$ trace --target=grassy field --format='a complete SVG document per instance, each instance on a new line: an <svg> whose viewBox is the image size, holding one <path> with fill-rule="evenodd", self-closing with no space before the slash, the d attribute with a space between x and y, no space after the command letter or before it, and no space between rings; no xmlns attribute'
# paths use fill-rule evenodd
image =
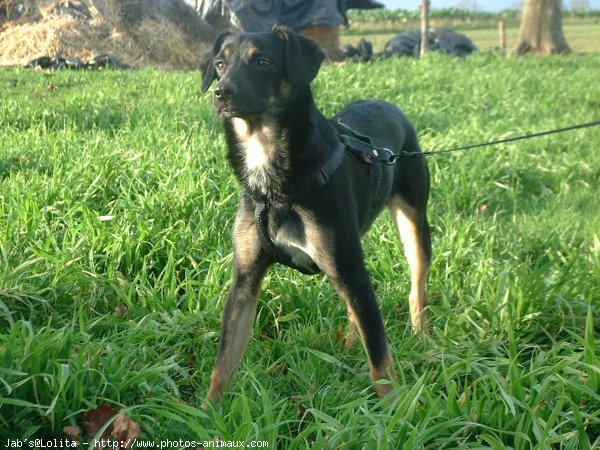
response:
<svg viewBox="0 0 600 450"><path fill-rule="evenodd" d="M61 438L64 426L83 426L82 414L99 405L109 405L141 425L141 438L158 444L166 439L264 441L273 449L400 449L482 448L505 449L592 449L600 446L600 219L598 212L600 172L600 128L589 129L496 147L429 158L432 180L430 217L433 233L434 261L429 283L432 336L411 337L407 305L408 271L392 221L384 214L363 244L394 351L400 382L394 386L397 399L390 403L375 397L362 347L344 350L345 308L325 278L303 276L281 267L273 268L265 280L253 336L231 395L208 414L198 409L206 391L216 351L223 300L231 282L231 232L238 191L226 161L224 139L208 94L200 95L198 73L120 72L47 74L17 70L0 71L0 447L10 439ZM489 52L461 60L430 54L423 60L402 59L324 67L314 84L317 102L328 116L352 100L371 96L398 104L414 122L424 149L434 150L598 119L600 114L600 59L596 56L505 59Z"/></svg>
<svg viewBox="0 0 600 450"><path fill-rule="evenodd" d="M577 54L586 53L599 54L600 50L598 43L600 39L600 22L596 18L584 19L573 18L563 21L563 29L565 37L572 51ZM388 40L400 32L419 27L419 23L393 24L384 24L354 23L342 33L342 43L356 45L359 39L363 37L372 42L375 52L381 52ZM477 21L470 23L459 22L450 24L446 21L432 21L432 27L449 27L468 36L478 48L483 51L499 48L500 44L499 32L497 24ZM519 22L508 22L506 28L507 51L512 51L516 46L519 34Z"/></svg>

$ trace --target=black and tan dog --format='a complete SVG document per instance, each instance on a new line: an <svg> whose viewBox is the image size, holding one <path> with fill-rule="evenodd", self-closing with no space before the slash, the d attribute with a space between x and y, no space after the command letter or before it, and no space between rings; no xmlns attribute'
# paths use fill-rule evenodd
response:
<svg viewBox="0 0 600 450"><path fill-rule="evenodd" d="M352 330L358 329L365 345L373 380L395 379L396 375L381 316L363 256L361 238L385 206L389 208L399 229L411 271L410 311L414 331L427 329L425 283L431 260L430 234L426 214L429 185L428 169L423 158L404 158L394 165L384 165L367 155L362 159L345 150L336 131L340 127L371 137L374 147L393 150L420 151L413 127L401 111L389 103L369 100L352 103L329 120L320 113L313 100L310 84L317 74L324 55L314 42L284 28L276 28L271 32L220 35L203 64L202 90L206 91L215 79L214 106L223 120L228 146L228 156L242 190L234 230L234 279L224 310L218 355L207 397L210 401L218 401L231 382L248 343L256 311L261 281L270 265L279 262L307 273L323 272L330 278L346 305ZM392 389L389 383L376 383L377 394L384 396ZM355 339L353 330L345 343L349 344Z"/></svg>

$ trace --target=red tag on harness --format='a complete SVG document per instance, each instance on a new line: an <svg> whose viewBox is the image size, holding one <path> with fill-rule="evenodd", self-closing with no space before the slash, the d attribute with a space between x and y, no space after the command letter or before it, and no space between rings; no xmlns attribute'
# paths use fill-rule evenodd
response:
<svg viewBox="0 0 600 450"><path fill-rule="evenodd" d="M371 155L365 154L367 153L362 153L361 156L362 160L366 163L369 164L373 164L373 161Z"/></svg>

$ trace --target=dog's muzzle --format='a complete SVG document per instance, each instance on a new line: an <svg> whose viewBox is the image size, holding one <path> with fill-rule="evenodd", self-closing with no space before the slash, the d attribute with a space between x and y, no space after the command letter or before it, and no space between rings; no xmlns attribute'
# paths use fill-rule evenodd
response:
<svg viewBox="0 0 600 450"><path fill-rule="evenodd" d="M224 102L229 100L235 96L237 92L236 88L232 83L227 83L219 82L216 86L214 90L214 95L215 99Z"/></svg>
<svg viewBox="0 0 600 450"><path fill-rule="evenodd" d="M216 110L222 117L235 117L246 118L264 113L269 104L260 99L246 98L238 92L236 86L230 83L223 83L219 82L213 92L213 103Z"/></svg>

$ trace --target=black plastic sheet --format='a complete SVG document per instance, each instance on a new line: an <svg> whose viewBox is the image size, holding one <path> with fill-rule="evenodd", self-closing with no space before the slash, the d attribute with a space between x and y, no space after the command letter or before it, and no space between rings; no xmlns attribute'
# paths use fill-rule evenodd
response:
<svg viewBox="0 0 600 450"><path fill-rule="evenodd" d="M347 23L345 12L348 8L366 9L379 8L384 6L374 0L201 0L199 7L199 13L206 22L218 28L225 28L231 25L240 30L248 32L268 31L275 25L285 25L297 31L316 25L337 26Z"/></svg>

